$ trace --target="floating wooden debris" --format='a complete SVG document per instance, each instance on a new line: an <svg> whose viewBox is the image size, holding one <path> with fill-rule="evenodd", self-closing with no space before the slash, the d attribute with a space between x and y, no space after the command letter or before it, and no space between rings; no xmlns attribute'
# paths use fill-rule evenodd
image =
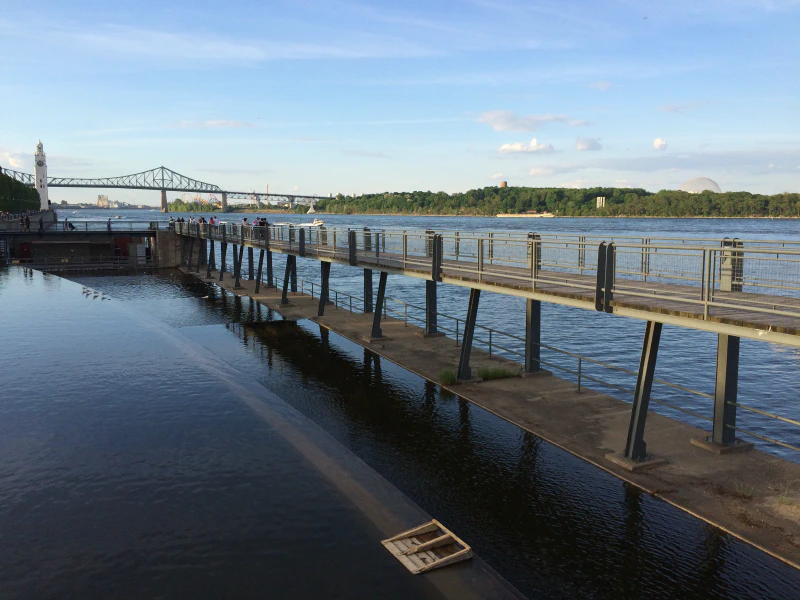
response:
<svg viewBox="0 0 800 600"><path fill-rule="evenodd" d="M399 534L381 542L412 574L417 574L472 558L471 548L435 519L427 523Z"/></svg>

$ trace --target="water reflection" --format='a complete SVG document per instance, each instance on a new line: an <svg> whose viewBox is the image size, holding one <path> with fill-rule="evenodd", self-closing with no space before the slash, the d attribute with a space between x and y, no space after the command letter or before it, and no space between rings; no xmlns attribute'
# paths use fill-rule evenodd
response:
<svg viewBox="0 0 800 600"><path fill-rule="evenodd" d="M448 524L473 545L477 553L528 596L548 598L784 598L789 590L800 589L800 575L794 570L666 504L649 497L572 456L413 375L310 321L291 322L247 299L237 298L205 283L196 293L195 312L212 311L240 341L239 348L216 349L221 359L238 365L326 430L425 509ZM136 299L156 306L167 301L162 293L148 295L146 282L135 293Z"/></svg>

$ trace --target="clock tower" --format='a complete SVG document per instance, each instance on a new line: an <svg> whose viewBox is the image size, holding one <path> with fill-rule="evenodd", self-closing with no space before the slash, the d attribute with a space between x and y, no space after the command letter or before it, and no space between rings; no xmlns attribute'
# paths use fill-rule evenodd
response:
<svg viewBox="0 0 800 600"><path fill-rule="evenodd" d="M40 206L41 210L48 210L49 206L48 199L47 172L46 156L43 149L43 145L40 140L37 144L35 156L35 184L40 196Z"/></svg>

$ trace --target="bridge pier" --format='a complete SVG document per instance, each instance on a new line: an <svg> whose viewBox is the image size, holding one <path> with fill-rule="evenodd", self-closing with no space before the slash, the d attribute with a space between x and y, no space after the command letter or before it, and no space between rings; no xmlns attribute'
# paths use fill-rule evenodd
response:
<svg viewBox="0 0 800 600"><path fill-rule="evenodd" d="M388 273L382 271L380 273L378 291L374 315L373 320L373 324L370 339L378 339L382 338L381 319L384 308L386 286Z"/></svg>
<svg viewBox="0 0 800 600"><path fill-rule="evenodd" d="M472 379L472 375L470 365L470 358L477 315L480 297L480 290L474 288L470 290L469 304L462 339L462 344L457 376L460 381L468 381Z"/></svg>
<svg viewBox="0 0 800 600"><path fill-rule="evenodd" d="M227 247L227 243L223 241L221 244L221 257L219 273L219 281L223 281L223 277L226 269L226 261Z"/></svg>
<svg viewBox="0 0 800 600"><path fill-rule="evenodd" d="M261 249L259 253L259 258L256 278L255 283L255 293L258 294L260 290L260 286L262 277L262 271L264 258L265 250Z"/></svg>
<svg viewBox="0 0 800 600"><path fill-rule="evenodd" d="M325 305L328 303L329 291L329 278L331 267L331 262L320 261L321 273L321 289L319 301L318 316L324 316Z"/></svg>
<svg viewBox="0 0 800 600"><path fill-rule="evenodd" d="M524 373L534 373L542 371L541 360L541 302L537 300L527 299L526 304L525 354L525 360Z"/></svg>
<svg viewBox="0 0 800 600"><path fill-rule="evenodd" d="M222 191L221 198L221 212L226 213L228 208L227 197L227 193L223 192Z"/></svg>
<svg viewBox="0 0 800 600"><path fill-rule="evenodd" d="M166 190L161 189L161 212L164 213L168 213L168 206L167 195Z"/></svg>

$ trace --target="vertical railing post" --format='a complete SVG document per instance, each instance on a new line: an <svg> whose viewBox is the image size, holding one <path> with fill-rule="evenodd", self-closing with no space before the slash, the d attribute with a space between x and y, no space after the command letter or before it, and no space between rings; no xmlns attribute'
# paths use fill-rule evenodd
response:
<svg viewBox="0 0 800 600"><path fill-rule="evenodd" d="M537 300L527 299L526 304L525 356L525 373L533 373L541 370L541 302Z"/></svg>

